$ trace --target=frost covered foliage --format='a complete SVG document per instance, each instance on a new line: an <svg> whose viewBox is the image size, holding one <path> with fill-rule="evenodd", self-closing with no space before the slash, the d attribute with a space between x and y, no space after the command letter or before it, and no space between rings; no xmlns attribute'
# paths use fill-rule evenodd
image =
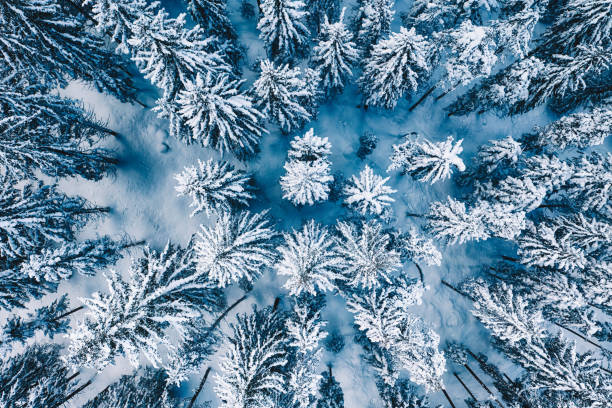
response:
<svg viewBox="0 0 612 408"><path fill-rule="evenodd" d="M603 144L605 139L612 133L612 109L608 106L594 108L590 111L571 114L563 117L544 128L539 135L542 144L549 144L558 149L564 149L571 147L582 149Z"/></svg>
<svg viewBox="0 0 612 408"><path fill-rule="evenodd" d="M69 197L58 191L56 185L27 184L19 189L16 185L18 180L0 176L0 232L0 259L5 260L25 257L51 243L60 243L64 241L74 241L77 231L83 227L89 219L98 214L108 212L107 208L94 207L80 197Z"/></svg>
<svg viewBox="0 0 612 408"><path fill-rule="evenodd" d="M478 281L470 285L475 301L474 314L500 343L494 343L508 357L527 371L526 382L546 401L575 401L578 406L605 407L609 402L612 376L602 368L591 351L581 352L576 349L576 345L557 334L551 334L543 327L540 313L532 308L518 295L514 295L512 288L503 284L498 286L489 286L483 281Z"/></svg>
<svg viewBox="0 0 612 408"><path fill-rule="evenodd" d="M14 315L8 319L7 323L2 328L0 334L0 351L8 353L12 347L11 343L17 342L25 344L27 340L35 336L36 333L41 332L52 339L56 334L68 332L69 324L69 320L63 319L67 314L68 304L67 295L62 296L47 306L43 306L28 314L25 318Z"/></svg>
<svg viewBox="0 0 612 408"><path fill-rule="evenodd" d="M336 287L335 281L343 278L339 272L342 265L342 260L336 252L334 240L325 227L318 225L312 220L303 226L302 230L284 234L285 244L278 249L282 260L275 265L279 275L288 277L284 286L291 295L299 295L304 292L314 295L319 291L333 291Z"/></svg>
<svg viewBox="0 0 612 408"><path fill-rule="evenodd" d="M236 322L230 325L231 333L228 337L227 350L220 363L220 373L216 375L216 382L215 391L221 402L220 408L242 408L274 406L272 402L276 393L282 394L286 389L286 380L281 370L288 362L288 338L283 323L282 314L269 308L255 309L249 314L239 315Z"/></svg>
<svg viewBox="0 0 612 408"><path fill-rule="evenodd" d="M207 226L201 226L201 231L195 236L194 251L195 260L199 273L206 276L212 284L224 287L243 279L251 283L263 273L265 269L271 265L276 256L274 240L276 233L267 216L267 212L253 213L245 211L235 213L227 212L219 213L214 224Z"/></svg>
<svg viewBox="0 0 612 408"><path fill-rule="evenodd" d="M385 184L390 177L384 178L374 173L367 164L364 169L360 172L359 177L353 175L344 188L343 192L346 197L344 201L346 205L354 209L363 215L368 214L381 215L384 209L389 206L395 201L390 195L398 192Z"/></svg>
<svg viewBox="0 0 612 408"><path fill-rule="evenodd" d="M333 375L331 364L326 371L322 372L321 376L319 392L321 396L317 402L316 408L344 408L344 394L340 385Z"/></svg>
<svg viewBox="0 0 612 408"><path fill-rule="evenodd" d="M4 355L0 363L0 405L4 407L27 408L43 408L60 406L69 400L71 393L77 389L78 382L63 363L60 358L61 346L53 344L33 345L28 347L20 354L12 356Z"/></svg>
<svg viewBox="0 0 612 408"><path fill-rule="evenodd" d="M415 262L415 263L422 262L430 266L440 266L442 261L442 255L431 239L424 237L413 227L408 233L400 233L394 236L394 246L400 254L403 261L408 260Z"/></svg>
<svg viewBox="0 0 612 408"><path fill-rule="evenodd" d="M422 284L407 280L402 278L368 291L357 292L350 297L347 302L348 309L355 314L355 323L367 337L368 341L378 346L389 361L385 375L381 376L383 382L393 387L398 377L400 369L405 369L410 375L410 380L424 387L427 392L439 391L443 387L442 376L445 370L445 359L443 353L438 350L440 340L438 335L424 323L421 318L411 313L407 309L413 305L420 304L424 289Z"/></svg>
<svg viewBox="0 0 612 408"><path fill-rule="evenodd" d="M392 163L386 171L397 170L401 170L402 174L408 174L422 182L429 182L432 184L440 180L448 179L452 175L453 167L455 167L460 171L464 171L466 167L459 155L463 151L462 144L463 138L455 143L453 137L449 136L446 141L440 142L432 142L423 138L415 138L408 134L404 143L397 145L393 145L393 153L390 159Z"/></svg>
<svg viewBox="0 0 612 408"><path fill-rule="evenodd" d="M308 101L312 96L306 83L301 77L300 67L290 68L287 64L276 67L272 61L265 60L260 63L260 75L253 85L253 91L258 108L271 119L278 123L283 131L288 132L299 128L312 117L302 102Z"/></svg>
<svg viewBox="0 0 612 408"><path fill-rule="evenodd" d="M448 55L445 64L446 76L444 80L445 86L449 89L453 89L459 86L468 84L480 76L488 76L497 61L496 49L496 45L492 38L492 29L488 27L476 26L472 24L470 20L466 20L456 29L446 33L440 40L449 44L447 51Z"/></svg>
<svg viewBox="0 0 612 408"><path fill-rule="evenodd" d="M173 389L167 386L168 377L162 369L145 368L130 375L123 375L116 381L108 386L92 399L83 405L83 408L106 408L136 406L144 408L170 408L178 406L179 402Z"/></svg>
<svg viewBox="0 0 612 408"><path fill-rule="evenodd" d="M293 308L286 322L289 345L294 349L288 381L288 387L292 396L292 401L298 408L310 408L314 405L321 376L318 371L323 352L320 343L327 335L324 329L326 322L322 321L316 303L316 298L305 298L298 298L294 301Z"/></svg>
<svg viewBox="0 0 612 408"><path fill-rule="evenodd" d="M352 40L353 36L343 22L345 9L343 9L340 15L338 22L330 23L326 14L325 15L318 44L314 47L312 60L315 65L320 71L321 81L321 85L328 93L339 92L343 90L346 81L352 74L351 66L356 63L358 56L358 51L355 44Z"/></svg>
<svg viewBox="0 0 612 408"><path fill-rule="evenodd" d="M264 115L255 108L251 97L240 91L239 88L243 81L233 80L226 74L216 76L209 72L204 76L198 74L193 82L188 80L185 83L185 89L178 94L177 102L180 108L178 112L192 131L191 138L186 142L197 142L205 146L213 147L223 153L228 152L253 154L258 144L260 137L266 132L262 123Z"/></svg>
<svg viewBox="0 0 612 408"><path fill-rule="evenodd" d="M125 355L135 367L139 367L141 352L155 367L161 364L160 348L165 348L171 353L175 350L168 339L167 330L170 326L183 334L185 324L205 311L210 312L218 310L225 302L223 294L211 280L207 272L196 268L192 246L183 249L168 243L161 253L146 248L142 257L133 261L126 280L117 271L111 270L105 274L108 285L108 293L96 292L91 297L80 299L88 307L88 314L70 333L71 342L65 359L72 367L90 367L102 370L119 356Z"/></svg>
<svg viewBox="0 0 612 408"><path fill-rule="evenodd" d="M289 159L284 166L286 174L281 177L280 184L283 191L283 198L290 200L296 205L312 205L317 202L327 200L330 190L329 184L334 180L331 174L331 166L328 157L331 153L331 145L326 137L322 138L314 134L314 130L310 129L302 136L297 136L291 143L291 148L288 153Z"/></svg>
<svg viewBox="0 0 612 408"><path fill-rule="evenodd" d="M208 217L214 212L227 212L237 206L246 206L253 197L248 188L250 177L245 171L236 169L228 162L217 162L210 158L207 162L198 161L198 166L185 167L184 171L175 175L178 184L175 188L179 196L189 196L192 200L190 207L194 207L191 217L203 211Z"/></svg>
<svg viewBox="0 0 612 408"><path fill-rule="evenodd" d="M304 24L308 14L305 10L305 2L298 0L260 0L260 7L261 14L257 27L260 32L260 37L265 43L268 49L269 57L276 59L287 59L293 57L297 52L302 52L301 48L305 46L309 32L308 28Z"/></svg>
<svg viewBox="0 0 612 408"><path fill-rule="evenodd" d="M431 233L439 239L443 239L450 243L463 243L472 240L481 240L489 238L485 225L481 216L478 212L468 210L463 202L458 201L449 197L446 203L438 202L433 203L429 211L428 216L429 223L428 228Z"/></svg>
<svg viewBox="0 0 612 408"><path fill-rule="evenodd" d="M362 0L356 16L357 34L357 43L366 51L371 45L377 43L383 38L387 36L390 32L391 23L395 13L394 8L394 0Z"/></svg>
<svg viewBox="0 0 612 408"><path fill-rule="evenodd" d="M366 59L362 75L359 81L363 90L366 104L380 106L389 109L393 109L401 97L408 91L415 91L419 84L418 80L430 70L428 55L430 45L423 36L416 34L414 28L408 30L402 26L399 33L394 33L387 39L381 41L374 45L370 56Z"/></svg>
<svg viewBox="0 0 612 408"><path fill-rule="evenodd" d="M371 222L365 222L359 226L344 222L338 223L337 228L340 236L337 241L337 251L343 262L343 271L351 286L369 288L378 286L385 282L389 282L389 276L401 268L400 254L391 248L391 239L389 235L383 232L381 224L372 220Z"/></svg>

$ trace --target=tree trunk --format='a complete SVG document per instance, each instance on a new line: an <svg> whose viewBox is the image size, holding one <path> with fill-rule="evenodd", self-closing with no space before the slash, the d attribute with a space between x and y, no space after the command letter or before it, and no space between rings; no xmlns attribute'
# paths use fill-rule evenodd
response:
<svg viewBox="0 0 612 408"><path fill-rule="evenodd" d="M454 286L442 279L441 282L444 285L448 287L459 294L471 300L472 301L476 300L470 296Z"/></svg>
<svg viewBox="0 0 612 408"><path fill-rule="evenodd" d="M417 263L413 261L413 262L418 270L421 283L424 283L424 275L422 270L418 263Z"/></svg>
<svg viewBox="0 0 612 408"><path fill-rule="evenodd" d="M441 99L446 96L446 95L452 91L452 89L450 89L445 91L441 94L439 95L434 99L437 101Z"/></svg>
<svg viewBox="0 0 612 408"><path fill-rule="evenodd" d="M452 408L456 408L456 407L450 397L446 390L443 387L441 390L446 398L450 404Z"/></svg>
<svg viewBox="0 0 612 408"><path fill-rule="evenodd" d="M489 395L500 407L501 408L505 408L498 400L495 396L482 380L477 376L475 372L471 369L467 363L463 365L468 371L477 381Z"/></svg>
<svg viewBox="0 0 612 408"><path fill-rule="evenodd" d="M211 370L211 367L208 367L203 377L200 382L198 387L195 393L191 399L189 403L187 408L192 408L194 405L201 391L207 380L207 378Z"/></svg>
<svg viewBox="0 0 612 408"><path fill-rule="evenodd" d="M280 303L280 297L276 297L274 302L272 311L273 313L276 312Z"/></svg>
<svg viewBox="0 0 612 408"><path fill-rule="evenodd" d="M437 85L437 83L436 83L425 92L409 109L410 113L411 112L421 103L436 89Z"/></svg>
<svg viewBox="0 0 612 408"><path fill-rule="evenodd" d="M415 213L408 212L404 214L409 217L420 218L425 218L425 215L416 213Z"/></svg>
<svg viewBox="0 0 612 408"><path fill-rule="evenodd" d="M237 300L231 305L218 317L210 328L210 331L214 330L233 308L234 308L248 297L247 295L243 295L242 297Z"/></svg>
<svg viewBox="0 0 612 408"><path fill-rule="evenodd" d="M467 386L462 380L457 373L453 373L453 374L457 379L466 391L474 401L477 401L477 399L475 396Z"/></svg>
<svg viewBox="0 0 612 408"><path fill-rule="evenodd" d="M552 323L561 328L571 333L580 338L586 342L600 349L601 350L606 352L611 353L612 351L607 349L600 345L592 341L588 338L582 334L570 328L556 322L552 321Z"/></svg>
<svg viewBox="0 0 612 408"><path fill-rule="evenodd" d="M58 316L53 319L52 320L52 321L56 321L69 316L70 315L79 311L85 308L84 304L80 306L75 308Z"/></svg>
<svg viewBox="0 0 612 408"><path fill-rule="evenodd" d="M53 408L57 408L69 401L71 399L79 393L81 392L87 387L92 384L92 380L91 379L87 381L87 382L76 389L67 396L65 397L63 401L53 406Z"/></svg>
<svg viewBox="0 0 612 408"><path fill-rule="evenodd" d="M506 261L517 263L519 262L519 259L516 258L503 255L502 254L501 258Z"/></svg>

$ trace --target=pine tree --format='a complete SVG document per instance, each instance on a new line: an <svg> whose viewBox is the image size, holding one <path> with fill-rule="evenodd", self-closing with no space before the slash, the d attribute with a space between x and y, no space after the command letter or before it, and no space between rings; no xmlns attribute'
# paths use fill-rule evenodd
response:
<svg viewBox="0 0 612 408"><path fill-rule="evenodd" d="M337 243L337 251L344 261L343 270L351 285L355 287L361 286L367 288L380 286L384 282L388 282L391 274L401 268L399 253L390 248L390 236L382 231L382 226L376 222L364 222L360 227L341 221L337 226L340 237Z"/></svg>
<svg viewBox="0 0 612 408"><path fill-rule="evenodd" d="M398 192L385 184L390 178L384 178L374 173L368 165L360 172L359 177L353 175L344 188L343 192L346 197L345 204L355 209L363 215L368 214L381 215L384 209L389 206L395 201L390 195Z"/></svg>
<svg viewBox="0 0 612 408"><path fill-rule="evenodd" d="M530 96L530 91L545 68L545 63L534 55L514 62L499 72L485 79L462 95L454 102L446 108L450 115L465 115L474 111L481 113L492 110L502 116L517 114L521 112L521 107L525 105Z"/></svg>
<svg viewBox="0 0 612 408"><path fill-rule="evenodd" d="M281 314L268 308L262 309L254 309L250 314L238 315L236 323L230 325L232 331L228 338L228 348L220 363L221 373L215 376L217 384L215 391L222 403L220 408L242 408L271 406L274 393L282 394L286 389L286 380L281 369L287 364L288 344L288 338L284 328Z"/></svg>
<svg viewBox="0 0 612 408"><path fill-rule="evenodd" d="M213 147L222 153L229 152L252 154L255 150L260 138L267 131L262 127L263 115L253 105L253 101L251 97L239 91L239 87L245 81L230 80L227 74L216 76L209 72L204 77L198 73L194 82L187 80L185 84L185 89L180 92L177 99L180 108L179 113L185 122L192 130L192 135L186 142L196 141L205 146Z"/></svg>
<svg viewBox="0 0 612 408"><path fill-rule="evenodd" d="M422 182L429 182L432 184L440 180L450 178L453 165L460 171L465 171L465 166L459 155L464 149L461 147L462 139L455 143L452 136L449 136L446 141L435 143L423 138L414 140L411 135L407 135L404 143L397 145L393 145L393 154L390 159L392 163L386 171L400 169L403 174L408 174Z"/></svg>
<svg viewBox="0 0 612 408"><path fill-rule="evenodd" d="M529 53L534 29L540 18L540 12L531 8L526 8L503 20L493 21L491 25L495 44L497 44L497 52L502 53L502 57L509 58L525 58Z"/></svg>
<svg viewBox="0 0 612 408"><path fill-rule="evenodd" d="M470 20L465 20L458 28L440 36L440 40L448 44L447 56L445 64L446 77L443 82L448 92L451 91L459 86L466 85L473 81L479 77L488 76L497 61L496 49L497 47L494 41L492 29L488 27L473 25Z"/></svg>
<svg viewBox="0 0 612 408"><path fill-rule="evenodd" d="M189 207L196 207L190 215L192 216L204 211L208 217L214 212L227 212L238 206L246 206L253 196L249 191L248 184L251 177L244 170L236 170L229 162L217 162L210 158L207 162L198 161L198 166L185 167L184 171L175 175L178 184L175 188L179 196L188 196L193 200Z"/></svg>
<svg viewBox="0 0 612 408"><path fill-rule="evenodd" d="M50 243L75 240L76 231L85 225L88 220L98 214L108 212L108 208L92 207L83 199L79 197L69 197L57 191L55 185L27 184L20 189L15 186L17 181L5 176L1 179L0 200L0 260L13 260L29 256L32 252Z"/></svg>
<svg viewBox="0 0 612 408"><path fill-rule="evenodd" d="M305 95L303 98L303 106L305 106L307 111L313 119L317 118L319 106L323 98L323 92L321 89L321 73L319 69L306 68L304 69Z"/></svg>
<svg viewBox="0 0 612 408"><path fill-rule="evenodd" d="M328 161L328 157L331 153L331 144L327 137L320 137L314 134L314 129L310 128L303 136L296 136L290 143L291 147L288 154L290 160L294 160L307 162L320 161Z"/></svg>
<svg viewBox="0 0 612 408"><path fill-rule="evenodd" d="M132 99L134 91L130 78L124 73L125 65L121 59L106 49L103 38L89 32L79 17L70 13L68 8L53 0L18 0L3 2L0 6L0 37L5 39L0 46L0 53L5 65L15 73L20 73L36 79L37 82L61 86L67 85L68 78L81 79L91 83L99 90L107 92L125 102Z"/></svg>
<svg viewBox="0 0 612 408"><path fill-rule="evenodd" d="M419 396L415 388L405 379L400 379L392 386L389 385L383 382L378 382L377 385L381 399L382 399L384 408L429 408L430 406L427 398Z"/></svg>
<svg viewBox="0 0 612 408"><path fill-rule="evenodd" d="M490 201L499 203L510 208L514 211L522 211L531 212L540 206L547 195L547 191L546 187L528 177L517 178L517 177L509 176L500 181L496 188L483 188L480 196Z"/></svg>
<svg viewBox="0 0 612 408"><path fill-rule="evenodd" d="M542 36L540 48L558 53L572 52L578 46L610 46L612 39L612 32L610 28L612 24L612 5L604 0L587 1L583 0L568 0L556 20Z"/></svg>
<svg viewBox="0 0 612 408"><path fill-rule="evenodd" d="M169 243L160 254L146 247L142 258L134 260L129 270L129 278L125 279L116 271L110 270L106 275L110 293L95 292L92 297L81 299L89 309L89 313L70 334L71 341L66 360L73 367L89 367L101 370L113 362L115 358L121 355L127 356L133 366L138 367L141 352L155 367L161 363L159 351L160 345L173 351L166 329L173 326L180 334L184 331L184 325L204 311L213 312L223 307L225 300L222 292L214 284L207 273L196 268L192 246L182 249Z"/></svg>
<svg viewBox="0 0 612 408"><path fill-rule="evenodd" d="M211 283L222 288L230 284L244 279L249 282L256 280L264 271L267 267L271 266L276 257L274 239L276 234L267 216L267 212L253 213L245 210L234 214L227 212L217 214L217 219L213 225L207 226L201 226L201 232L196 234L194 246L194 254L198 272L207 276Z"/></svg>
<svg viewBox="0 0 612 408"><path fill-rule="evenodd" d="M27 340L35 336L36 332L41 332L52 339L56 334L67 333L69 326L69 320L63 319L68 309L68 302L67 295L64 295L48 305L37 308L33 313L29 312L26 318L16 315L12 315L7 321L0 334L0 350L9 352L11 348L11 343L18 342L25 344Z"/></svg>
<svg viewBox="0 0 612 408"><path fill-rule="evenodd" d="M400 32L391 34L389 38L379 41L372 49L371 54L366 60L362 76L359 80L365 96L365 103L390 109L394 108L398 100L408 91L418 89L418 79L427 73L430 69L427 55L431 45L421 36L417 34L414 29L408 30L401 26Z"/></svg>
<svg viewBox="0 0 612 408"><path fill-rule="evenodd" d="M118 380L112 383L93 398L83 405L83 408L104 408L136 406L144 408L169 408L178 406L179 400L174 394L172 387L167 386L168 377L162 369L145 368L134 374L121 376Z"/></svg>
<svg viewBox="0 0 612 408"><path fill-rule="evenodd" d="M96 24L96 28L100 33L109 35L111 40L118 44L118 50L125 53L129 53L129 48L128 39L133 36L133 24L141 16L145 15L152 19L159 4L154 2L152 3L145 0L83 0L83 6L87 8L89 14Z"/></svg>
<svg viewBox="0 0 612 408"><path fill-rule="evenodd" d="M430 266L441 266L442 255L434 244L432 240L424 237L413 227L409 232L396 234L393 238L393 245L400 254L402 261L424 262L426 264Z"/></svg>
<svg viewBox="0 0 612 408"><path fill-rule="evenodd" d="M58 282L41 281L23 274L23 273L8 262L3 260L0 264L0 308L8 310L15 308L21 308L26 307L26 304L33 299L39 299L45 295L57 291L59 284Z"/></svg>
<svg viewBox="0 0 612 408"><path fill-rule="evenodd" d="M98 180L113 170L113 165L118 162L107 149L96 147L97 142L106 134L116 134L100 123L76 101L55 95L46 84L30 84L26 78L17 77L7 74L0 82L0 112L2 119L0 126L0 168L12 176L34 178L37 169L52 177L74 176L78 175L91 180Z"/></svg>
<svg viewBox="0 0 612 408"><path fill-rule="evenodd" d="M491 174L500 166L509 167L517 163L523 151L521 143L512 138L512 136L507 136L506 138L499 140L493 140L489 142L490 144L481 146L477 155L478 161L478 165L484 169L484 174Z"/></svg>
<svg viewBox="0 0 612 408"><path fill-rule="evenodd" d="M309 162L295 160L286 162L284 166L286 174L281 177L281 187L284 191L283 198L291 201L297 205L313 205L315 202L327 200L330 190L329 183L333 181L331 174L330 166L328 162L320 160Z"/></svg>
<svg viewBox="0 0 612 408"><path fill-rule="evenodd" d="M290 200L296 205L313 204L318 201L327 200L330 189L329 183L333 181L328 157L331 153L331 145L327 139L314 135L314 130L310 129L302 136L296 136L291 143L291 148L288 153L289 159L284 166L286 174L282 176L280 182L283 193L283 198Z"/></svg>
<svg viewBox="0 0 612 408"><path fill-rule="evenodd" d="M261 71L259 78L253 83L253 91L256 97L258 108L265 114L280 125L281 129L286 132L300 128L303 124L311 118L311 115L301 102L309 100L312 96L304 80L300 78L300 70L298 67L290 69L288 65L282 65L278 67L268 60L263 60L260 65Z"/></svg>
<svg viewBox="0 0 612 408"><path fill-rule="evenodd" d="M319 291L333 291L336 287L335 280L343 278L339 273L342 263L334 249L334 242L325 227L321 227L312 220L303 226L301 231L293 230L292 234L284 233L285 245L279 248L281 259L275 266L279 275L289 277L284 286L290 294L298 296L304 292L314 295Z"/></svg>
<svg viewBox="0 0 612 408"><path fill-rule="evenodd" d="M320 71L320 75L322 82L322 86L328 94L342 91L345 85L346 80L352 75L351 66L357 61L358 53L355 44L352 40L352 34L343 23L345 8L341 12L338 22L334 23L329 22L327 15L325 15L318 44L313 49L314 54L312 58L314 64Z"/></svg>
<svg viewBox="0 0 612 408"><path fill-rule="evenodd" d="M490 237L483 219L482 215L478 212L467 210L464 203L448 197L447 203L435 202L432 204L427 216L428 220L427 229L438 239L442 239L451 244L459 243L461 244L473 240L485 240Z"/></svg>
<svg viewBox="0 0 612 408"><path fill-rule="evenodd" d="M206 37L199 26L189 29L185 28L185 15L181 14L176 18L169 18L168 13L163 10L158 10L156 14L152 16L147 13L140 16L132 25L133 36L127 41L132 50L132 58L143 74L153 84L162 90L164 96L162 100L174 100L179 91L183 90L188 82L193 80L198 72L203 74L225 72L230 70L220 54L208 51L214 39Z"/></svg>
<svg viewBox="0 0 612 408"><path fill-rule="evenodd" d="M542 145L548 145L554 149L563 150L570 147L582 149L603 144L605 139L612 133L612 109L608 106L596 107L587 112L580 112L565 116L545 127L538 135L538 139Z"/></svg>
<svg viewBox="0 0 612 408"><path fill-rule="evenodd" d="M305 46L309 34L309 30L303 22L308 15L306 11L304 2L299 0L261 0L260 8L261 12L261 16L257 26L260 31L260 37L266 44L270 58L283 60L291 58L301 51L301 48Z"/></svg>
<svg viewBox="0 0 612 408"><path fill-rule="evenodd" d="M357 42L361 48L367 52L371 45L377 43L383 38L390 34L390 28L394 13L394 0L360 0L360 3L356 18L357 32Z"/></svg>
<svg viewBox="0 0 612 408"><path fill-rule="evenodd" d="M22 407L41 408L56 407L64 404L77 391L83 388L83 386L77 388L78 381L74 379L76 375L70 375L69 370L62 362L60 358L61 347L56 344L48 344L44 345L33 345L26 348L23 353L10 357L5 355L0 362L0 406L7 407Z"/></svg>
<svg viewBox="0 0 612 408"><path fill-rule="evenodd" d="M107 236L101 238L76 242L66 242L54 247L45 247L36 252L31 254L19 264L20 272L39 281L56 282L67 279L76 274L87 276L93 276L97 271L115 263L122 257L121 251L138 244L130 242L124 239L120 240L114 240Z"/></svg>
<svg viewBox="0 0 612 408"><path fill-rule="evenodd" d="M574 171L568 182L567 191L567 195L579 205L583 211L607 211L612 200L612 156L609 152L606 157L596 152L575 159Z"/></svg>
<svg viewBox="0 0 612 408"><path fill-rule="evenodd" d="M289 345L293 348L290 361L290 366L287 384L295 406L301 408L309 408L314 405L321 377L318 371L320 362L322 358L322 349L319 343L328 335L324 330L326 323L320 319L320 311L312 304L317 302L306 297L294 299L293 310L290 314L286 324L289 341Z"/></svg>
<svg viewBox="0 0 612 408"><path fill-rule="evenodd" d="M235 39L237 35L227 14L227 0L184 0L187 4L187 8L194 21L207 33L217 35L224 38Z"/></svg>
<svg viewBox="0 0 612 408"><path fill-rule="evenodd" d="M332 21L337 19L341 12L339 0L305 0L306 8L308 15L308 19L312 28L315 29L310 31L317 34L317 35L321 33L321 28L324 24L325 18Z"/></svg>
<svg viewBox="0 0 612 408"><path fill-rule="evenodd" d="M338 381L333 377L331 364L327 370L322 372L319 390L320 397L317 401L316 408L344 408L344 394Z"/></svg>

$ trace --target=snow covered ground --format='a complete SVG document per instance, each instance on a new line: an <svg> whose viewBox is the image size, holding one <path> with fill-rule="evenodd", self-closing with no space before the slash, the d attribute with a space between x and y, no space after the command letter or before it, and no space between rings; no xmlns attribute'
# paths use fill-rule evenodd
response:
<svg viewBox="0 0 612 408"><path fill-rule="evenodd" d="M518 135L554 118L542 108L517 117L501 119L489 114L448 118L443 109L454 98L451 94L436 102L432 96L412 112L408 112L409 101L402 100L394 111L358 108L360 93L352 84L340 95L322 105L318 118L298 132L285 136L271 123L261 143L261 152L245 168L255 176L257 191L253 207L258 210L269 208L280 230L294 229L310 218L331 225L346 211L339 203L330 202L298 208L283 199L279 183L291 138L312 127L317 135L328 138L332 145L332 169L348 178L368 164L380 175L385 175L392 146L409 132L417 132L433 141L443 141L449 134L463 140L463 161L468 164L478 145L488 140ZM127 235L136 240L146 240L153 248L161 248L167 240L184 245L207 219L205 213L190 217L189 199L176 197L174 175L186 167L219 154L196 145L188 146L168 136L166 123L149 110L136 105L123 104L112 98L89 90L79 83L74 83L62 92L68 96L83 100L108 126L122 135L107 142L115 151L120 161L115 175L96 182L68 179L61 181L60 186L67 193L81 195L95 204L112 207L111 215L90 226L85 235ZM441 284L441 278L454 283L478 273L480 265L488 261L484 257L507 253L508 245L496 239L482 243L442 247L443 261L441 267L424 267L425 283L431 288L425 295L423 304L415 309L441 336L441 347L448 341L463 341L474 350L492 355L491 360L510 373L509 363L492 353L486 331L470 314L470 304L456 293ZM322 363L333 362L335 376L343 388L346 408L376 407L377 392L371 376L359 356L361 347L353 343L353 316L347 312L342 298L328 296L328 304L322 316L329 322L327 327L345 335L346 346L338 356L327 352ZM454 194L451 181L441 182L431 186L393 172L388 184L397 190L393 211L399 228L406 230L420 221L404 214L425 212L431 202ZM255 20L246 21L239 14L240 1L232 0L228 9L247 52L245 70L246 86L250 86L256 75L247 69L265 54L257 33ZM256 284L250 300L268 306L278 293L284 293L284 280L269 270ZM73 276L71 280L62 284L58 293L69 293L72 300L105 288L105 278L100 274L94 277ZM115 365L98 374L91 389L71 402L75 407L123 374L132 371L128 361L120 358ZM445 381L447 390L459 407L467 395L452 374L456 369L464 380L485 399L485 394L472 377L448 360ZM356 155L359 135L369 130L380 138L376 150L362 162ZM209 380L200 400L212 400L215 407L218 403ZM183 8L179 0L165 0L164 5L172 14ZM230 302L241 295L240 289L230 288L227 295ZM431 396L432 402L448 405L440 392ZM190 395L199 378L194 377L190 386L184 386L185 396ZM415 266L405 264L405 273L417 277ZM397 12L407 8L410 1L397 1ZM151 103L156 96L149 90L143 97ZM127 270L128 259L117 264L118 270ZM243 302L237 312L247 311L251 306ZM393 29L397 30L400 21L396 17ZM245 167L239 162L232 160L237 167Z"/></svg>

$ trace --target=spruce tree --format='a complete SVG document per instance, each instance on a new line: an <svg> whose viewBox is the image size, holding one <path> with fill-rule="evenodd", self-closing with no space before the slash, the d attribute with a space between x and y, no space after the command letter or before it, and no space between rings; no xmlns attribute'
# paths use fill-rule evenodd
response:
<svg viewBox="0 0 612 408"><path fill-rule="evenodd" d="M374 173L367 164L364 169L360 172L359 177L353 175L344 188L343 192L346 197L345 204L354 209L363 215L368 214L379 215L395 201L390 195L398 192L385 184L389 179L389 177L384 178Z"/></svg>
<svg viewBox="0 0 612 408"><path fill-rule="evenodd" d="M260 37L266 44L268 51L269 57L274 60L287 60L297 55L306 44L309 31L304 23L309 13L305 9L305 3L300 0L261 0L260 8L261 14L257 27L260 32Z"/></svg>

